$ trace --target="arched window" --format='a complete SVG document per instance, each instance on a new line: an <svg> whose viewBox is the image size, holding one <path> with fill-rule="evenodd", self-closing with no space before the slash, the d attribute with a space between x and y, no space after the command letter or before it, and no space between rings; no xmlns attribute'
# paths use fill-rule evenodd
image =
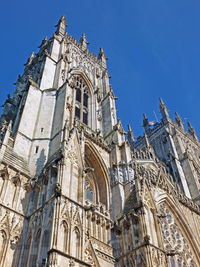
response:
<svg viewBox="0 0 200 267"><path fill-rule="evenodd" d="M88 125L88 110L89 94L89 90L86 84L82 78L83 77L77 76L74 77L76 91L76 95L75 110L75 117L85 124Z"/></svg>

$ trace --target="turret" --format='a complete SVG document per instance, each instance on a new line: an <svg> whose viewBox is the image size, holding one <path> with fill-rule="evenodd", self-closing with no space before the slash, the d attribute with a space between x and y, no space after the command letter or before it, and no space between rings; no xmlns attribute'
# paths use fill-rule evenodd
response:
<svg viewBox="0 0 200 267"><path fill-rule="evenodd" d="M184 129L183 123L180 117L176 111L175 114L175 118L176 122L178 125L179 126Z"/></svg>
<svg viewBox="0 0 200 267"><path fill-rule="evenodd" d="M85 33L83 33L80 40L81 45L83 50L86 50L87 48L87 44L89 44L89 42L87 40Z"/></svg>
<svg viewBox="0 0 200 267"><path fill-rule="evenodd" d="M66 28L67 24L66 23L66 19L64 15L60 18L60 19L57 25L54 26L57 27L56 34L62 36L60 37L64 37L66 33Z"/></svg>
<svg viewBox="0 0 200 267"><path fill-rule="evenodd" d="M159 97L160 106L160 110L162 117L162 121L165 123L170 121L170 120L169 116L168 111L162 99L160 98Z"/></svg>

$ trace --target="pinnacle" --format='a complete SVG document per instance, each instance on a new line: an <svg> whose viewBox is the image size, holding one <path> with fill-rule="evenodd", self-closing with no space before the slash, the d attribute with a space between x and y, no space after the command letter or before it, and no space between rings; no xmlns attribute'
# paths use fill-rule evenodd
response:
<svg viewBox="0 0 200 267"><path fill-rule="evenodd" d="M56 34L61 35L59 36L64 36L66 33L66 29L65 29L67 25L66 23L66 19L64 15L62 15L57 24L57 25L54 26L57 28Z"/></svg>
<svg viewBox="0 0 200 267"><path fill-rule="evenodd" d="M29 65L32 61L35 55L34 51L33 51L27 61L24 65L25 66Z"/></svg>
<svg viewBox="0 0 200 267"><path fill-rule="evenodd" d="M128 131L132 131L130 124L128 124L128 125L127 128L128 126Z"/></svg>
<svg viewBox="0 0 200 267"><path fill-rule="evenodd" d="M66 22L66 18L65 15L62 15L60 19L59 18L59 23L61 23L61 22L65 24L65 26L67 26Z"/></svg>
<svg viewBox="0 0 200 267"><path fill-rule="evenodd" d="M83 33L80 40L81 43L86 45L90 43L89 42L88 43L86 35L87 34Z"/></svg>
<svg viewBox="0 0 200 267"><path fill-rule="evenodd" d="M147 120L147 117L145 113L143 113L143 120Z"/></svg>
<svg viewBox="0 0 200 267"><path fill-rule="evenodd" d="M97 57L102 58L102 57L106 58L105 55L103 48L100 48L99 51L99 56Z"/></svg>
<svg viewBox="0 0 200 267"><path fill-rule="evenodd" d="M165 105L161 97L159 97L159 101L161 106L165 106Z"/></svg>

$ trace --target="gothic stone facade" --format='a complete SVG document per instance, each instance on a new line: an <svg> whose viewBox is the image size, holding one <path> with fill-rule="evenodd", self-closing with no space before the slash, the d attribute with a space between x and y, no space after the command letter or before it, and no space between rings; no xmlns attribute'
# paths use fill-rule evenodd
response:
<svg viewBox="0 0 200 267"><path fill-rule="evenodd" d="M65 18L63 15L56 26L56 31L50 39L44 38L36 55L32 53L26 64L23 75L18 77L14 94L6 99L0 121L1 128L0 137L0 266L96 266L100 267L123 266L196 267L200 266L200 194L200 146L195 131L189 123L187 133L180 118L176 113L176 122L172 121L162 100L160 102L162 120L153 127L149 126L148 120L144 114L145 135L135 140L131 128L125 134L120 120L116 118L115 97L109 82L109 78L104 51L100 49L98 57L88 51L86 37L84 33L79 43L67 33Z"/></svg>

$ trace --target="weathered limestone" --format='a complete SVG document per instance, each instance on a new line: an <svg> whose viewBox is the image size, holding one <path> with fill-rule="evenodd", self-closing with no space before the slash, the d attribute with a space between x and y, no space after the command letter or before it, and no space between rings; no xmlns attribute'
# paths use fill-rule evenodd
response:
<svg viewBox="0 0 200 267"><path fill-rule="evenodd" d="M95 266L99 267L124 266L200 266L200 236L199 232L200 224L199 190L200 168L200 145L192 125L188 124L189 134L185 131L180 117L176 113L176 122L172 121L162 100L160 99L162 121L151 128L145 114L144 117L145 135L136 140L129 125L127 138L120 119L117 120L115 104L116 98L110 85L105 53L101 47L98 57L88 51L88 41L84 33L79 43L67 33L65 17L63 15L56 26L56 31L49 40L45 37L40 46L38 54L32 53L26 63L23 75L18 77L13 97L7 96L0 122L0 266L76 266Z"/></svg>

